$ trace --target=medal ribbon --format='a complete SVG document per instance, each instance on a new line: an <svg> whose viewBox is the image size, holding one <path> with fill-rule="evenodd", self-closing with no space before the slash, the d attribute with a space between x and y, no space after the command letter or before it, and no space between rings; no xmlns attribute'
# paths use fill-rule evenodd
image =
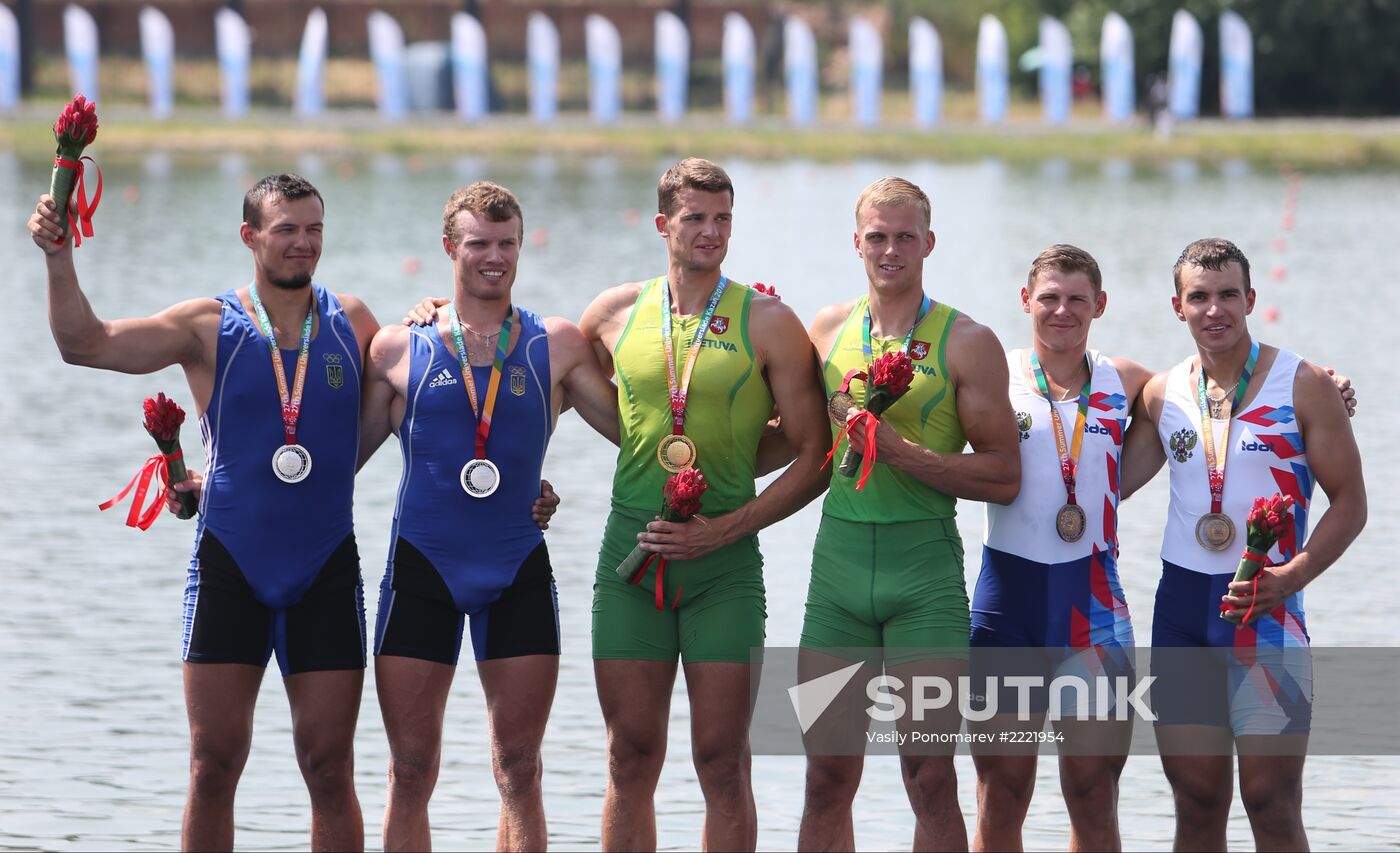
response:
<svg viewBox="0 0 1400 853"><path fill-rule="evenodd" d="M270 318L258 294L256 284L250 284L250 300L253 304L259 323L270 346L272 363L280 397L286 445L296 444L296 435L309 361L309 352L313 322L316 311L316 302L314 294L310 308L303 324L293 387L289 392L285 375L283 359Z"/></svg>
<svg viewBox="0 0 1400 853"><path fill-rule="evenodd" d="M149 529L160 514L169 477L169 463L182 458L182 451L177 450L171 454L157 454L149 457L138 472L119 494L99 505L99 510L104 511L114 506L135 489L135 493L125 524L144 531ZM155 483L155 495L150 506L143 511L141 507L153 482Z"/></svg>
<svg viewBox="0 0 1400 853"><path fill-rule="evenodd" d="M872 322L868 300L864 314L862 328L862 350L865 361L868 365L874 361L872 342L871 329ZM925 294L922 297L921 306L917 318L904 338L901 347L901 352L908 354L915 331L932 307L932 299Z"/></svg>
<svg viewBox="0 0 1400 853"><path fill-rule="evenodd" d="M1080 391L1075 424L1072 439L1067 443L1063 422L1059 414L1057 405L1050 392L1047 380L1036 353L1033 348L1029 357L1038 388L1049 404L1051 419L1059 456L1061 472L1070 505L1077 505L1076 492L1077 465L1080 458L1087 420L1087 412L1090 400L1093 371L1093 366L1086 352L1085 359L1090 372Z"/></svg>
<svg viewBox="0 0 1400 853"><path fill-rule="evenodd" d="M477 418L475 445L476 459L484 459L487 439L489 434L511 331L513 311L513 306L509 306L497 336L497 344L485 398L479 402L477 391L459 316L453 303L448 306L455 349L473 413Z"/></svg>
<svg viewBox="0 0 1400 853"><path fill-rule="evenodd" d="M1222 513L1225 469L1230 441L1229 429L1235 411L1240 408L1258 359L1260 345L1258 341L1253 341L1250 353L1235 387L1230 408L1226 411L1227 426L1225 440L1220 449L1218 466L1212 425L1206 388L1206 378L1203 364L1199 367L1197 389L1198 403L1201 419L1201 427L1211 499L1211 513Z"/></svg>
<svg viewBox="0 0 1400 853"><path fill-rule="evenodd" d="M74 187L74 195L68 209L70 230L73 235L75 248L82 246L82 237L94 237L92 219L101 201L103 182L100 168L91 156L82 156L77 161L56 156L54 166L75 170L76 176ZM97 180L95 190L90 200L86 195L85 168L83 161L91 162L97 173Z"/></svg>
<svg viewBox="0 0 1400 853"><path fill-rule="evenodd" d="M721 276L710 297L691 343L681 380L678 384L672 330L671 299L668 281L664 278L660 279L661 289L661 334L666 365L674 435L683 435L687 406L688 388L701 347L715 313L729 283L726 277Z"/></svg>

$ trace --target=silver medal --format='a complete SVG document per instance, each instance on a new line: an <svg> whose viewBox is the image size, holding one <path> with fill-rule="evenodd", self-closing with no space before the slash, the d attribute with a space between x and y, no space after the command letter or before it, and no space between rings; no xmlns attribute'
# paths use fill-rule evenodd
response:
<svg viewBox="0 0 1400 853"><path fill-rule="evenodd" d="M460 482L463 489L468 495L477 498L486 498L496 491L500 483L500 472L493 462L486 459L473 459L464 465L460 474Z"/></svg>
<svg viewBox="0 0 1400 853"><path fill-rule="evenodd" d="M283 482L290 484L299 483L308 476L312 466L312 459L308 450L300 444L290 444L278 448L274 453L272 459L272 466L275 476Z"/></svg>

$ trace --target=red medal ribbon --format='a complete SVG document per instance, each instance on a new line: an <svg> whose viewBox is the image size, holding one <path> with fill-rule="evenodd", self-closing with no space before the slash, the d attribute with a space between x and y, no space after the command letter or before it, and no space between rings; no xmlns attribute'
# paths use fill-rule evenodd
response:
<svg viewBox="0 0 1400 853"><path fill-rule="evenodd" d="M68 209L70 228L73 235L75 248L81 246L83 237L94 237L94 231L92 221L101 199L103 182L100 168L92 157L86 155L75 161L56 156L54 166L72 169L77 173L73 193L74 198ZM97 174L97 182L94 194L90 200L86 196L85 169L83 161L92 162Z"/></svg>
<svg viewBox="0 0 1400 853"><path fill-rule="evenodd" d="M642 564L629 581L629 585L638 585L644 578L648 568L652 562L656 560L655 591L655 605L657 610L665 610L664 577L665 569L667 565L667 559L658 553L652 551L646 558ZM672 610L677 608L680 599L683 585L678 586L676 595L671 605Z"/></svg>
<svg viewBox="0 0 1400 853"><path fill-rule="evenodd" d="M849 433L858 428L862 430L865 440L865 449L862 459L861 475L855 487L857 491L862 490L871 473L876 460L876 432L879 422L879 418L867 410L862 410L847 421L838 432L834 443L823 464L823 469L830 463L843 438Z"/></svg>
<svg viewBox="0 0 1400 853"><path fill-rule="evenodd" d="M137 528L143 531L149 529L159 515L164 503L164 492L169 479L169 463L182 457L182 451L178 450L171 455L157 454L148 458L142 467L122 491L114 497L99 505L99 510L104 511L110 508L122 500L135 488L135 494L126 521L127 526ZM156 499L143 511L141 507L153 481L157 482Z"/></svg>

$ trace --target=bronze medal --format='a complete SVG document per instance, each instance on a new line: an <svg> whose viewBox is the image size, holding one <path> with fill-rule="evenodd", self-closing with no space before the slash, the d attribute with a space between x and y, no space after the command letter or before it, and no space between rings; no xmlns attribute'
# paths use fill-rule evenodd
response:
<svg viewBox="0 0 1400 853"><path fill-rule="evenodd" d="M693 466L698 455L696 446L693 440L684 435L671 434L664 437L659 443L657 451L658 460L663 468L671 473L677 473Z"/></svg>
<svg viewBox="0 0 1400 853"><path fill-rule="evenodd" d="M1235 525L1228 515L1218 512L1211 512L1202 516L1197 523L1195 532L1198 543L1204 548L1211 551L1221 551L1226 549L1231 543L1235 537Z"/></svg>
<svg viewBox="0 0 1400 853"><path fill-rule="evenodd" d="M1056 527L1058 535L1063 541L1071 543L1076 542L1083 537L1087 524L1087 518L1083 509L1076 504L1066 504L1060 508L1056 516Z"/></svg>

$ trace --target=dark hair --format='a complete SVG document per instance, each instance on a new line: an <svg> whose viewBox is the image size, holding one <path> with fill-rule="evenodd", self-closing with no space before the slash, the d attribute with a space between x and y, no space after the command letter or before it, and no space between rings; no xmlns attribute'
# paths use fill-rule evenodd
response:
<svg viewBox="0 0 1400 853"><path fill-rule="evenodd" d="M324 200L318 190L306 179L294 174L284 173L265 177L252 186L244 196L243 207L243 220L255 229L260 229L262 225L263 203L269 197L277 197L289 200L296 200L313 196L319 200L324 208Z"/></svg>
<svg viewBox="0 0 1400 853"><path fill-rule="evenodd" d="M1176 291L1179 296L1182 288L1181 271L1187 265L1215 271L1223 270L1228 263L1235 262L1240 266L1246 292L1252 289L1250 278L1250 264L1243 252L1231 241L1221 238L1204 238L1192 242L1182 251L1173 268L1173 278Z"/></svg>
<svg viewBox="0 0 1400 853"><path fill-rule="evenodd" d="M682 160L669 168L661 177L657 186L658 212L669 217L675 210L682 190L688 188L711 193L729 192L731 203L734 199L734 189L728 174L717 164L701 158L691 157Z"/></svg>
<svg viewBox="0 0 1400 853"><path fill-rule="evenodd" d="M1027 280L1027 289L1033 291L1037 277L1048 269L1063 273L1081 272L1087 275L1095 293L1102 292L1102 278L1100 269L1095 259L1086 251L1070 244L1054 244L1043 250L1035 259L1031 265Z"/></svg>
<svg viewBox="0 0 1400 853"><path fill-rule="evenodd" d="M523 214L517 198L505 187L490 181L478 181L455 191L445 205L443 217L443 233L454 247L462 236L458 233L457 217L460 212L466 211L483 217L490 222L506 222L513 217L518 220L523 235Z"/></svg>

